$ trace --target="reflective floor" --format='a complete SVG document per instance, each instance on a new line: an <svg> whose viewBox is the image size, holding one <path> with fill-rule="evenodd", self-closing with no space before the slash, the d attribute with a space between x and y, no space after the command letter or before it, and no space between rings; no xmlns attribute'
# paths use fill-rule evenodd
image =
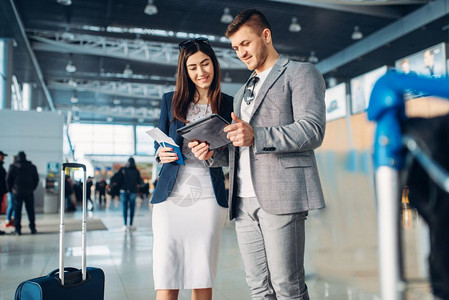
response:
<svg viewBox="0 0 449 300"><path fill-rule="evenodd" d="M377 263L376 232L364 232L355 240L342 242L340 236L333 233L336 226L328 223L331 217L324 211L310 213L307 224L306 265L306 279L312 300L329 299L337 300L348 299L380 299L379 294ZM152 246L151 213L146 200L137 208L135 224L138 230L131 232L122 232L121 210L118 203L108 203L108 207L96 209L90 218L100 218L108 230L88 231L88 252L87 265L102 268L106 275L105 292L105 300L155 299L152 275ZM46 274L58 267L58 233L51 233L32 235L25 233L21 236L5 235L0 237L0 300L10 300L14 298L15 289L21 281ZM250 299L234 230L234 223L229 223L225 225L221 248L220 259L213 300L238 300ZM417 255L420 242L416 240L417 222L416 217L408 213L408 224L404 231L406 273L409 281L405 299L433 299L429 292L429 285L423 274ZM68 232L66 246L66 266L80 267L81 259L79 255L81 234L77 232ZM37 219L58 219L57 215L40 214ZM189 291L181 291L179 299L190 299ZM67 214L67 218L80 218L81 213ZM349 214L342 219L344 224L351 223ZM4 215L1 215L0 222L4 222ZM22 224L27 225L26 215Z"/></svg>

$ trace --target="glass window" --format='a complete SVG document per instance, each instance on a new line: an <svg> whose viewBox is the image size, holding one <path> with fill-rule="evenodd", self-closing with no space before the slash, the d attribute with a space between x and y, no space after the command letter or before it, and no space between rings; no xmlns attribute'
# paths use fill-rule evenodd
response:
<svg viewBox="0 0 449 300"><path fill-rule="evenodd" d="M154 139L153 139L145 132L147 131L154 128L154 126L136 126L136 154L139 155L154 155L155 151L154 150Z"/></svg>
<svg viewBox="0 0 449 300"><path fill-rule="evenodd" d="M86 124L71 124L69 128L69 133L71 141L77 155L81 154L110 155L134 155L134 134L132 125L120 125Z"/></svg>

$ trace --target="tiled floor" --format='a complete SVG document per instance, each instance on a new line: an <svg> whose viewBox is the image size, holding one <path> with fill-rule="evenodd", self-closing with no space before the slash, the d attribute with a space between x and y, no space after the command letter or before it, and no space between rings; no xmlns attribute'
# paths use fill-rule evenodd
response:
<svg viewBox="0 0 449 300"><path fill-rule="evenodd" d="M113 205L105 209L99 209L91 216L101 219L109 230L88 232L88 252L87 265L103 268L106 276L105 300L123 300L154 299L152 272L152 245L151 214L146 202L137 209L136 220L137 232L122 232L121 208ZM363 240L342 244L331 232L326 221L329 217L321 212L310 213L307 225L306 273L311 299L316 300L330 299L334 300L379 299L378 290L376 247L360 248L358 243ZM19 237L10 235L0 236L0 300L10 300L14 298L15 289L21 281L46 274L58 267L58 233L33 235L25 234ZM234 230L234 224L230 223L225 226L221 247L220 262L214 292L213 300L241 300L250 299ZM80 244L80 232L67 233L67 252L71 254L66 259L66 266L80 267L80 259L78 252ZM406 299L434 299L428 294L429 287L427 281L419 279L410 284ZM179 299L190 299L188 291L181 291ZM80 218L80 213L67 214L67 218ZM57 218L57 215L38 215L37 218ZM376 236L368 232L369 239L375 241ZM413 248L409 247L406 254L413 254ZM417 268L412 266L412 271Z"/></svg>

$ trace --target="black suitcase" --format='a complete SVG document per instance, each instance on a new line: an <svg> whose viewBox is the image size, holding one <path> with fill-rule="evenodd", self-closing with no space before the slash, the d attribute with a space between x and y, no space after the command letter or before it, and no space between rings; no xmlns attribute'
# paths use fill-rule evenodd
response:
<svg viewBox="0 0 449 300"><path fill-rule="evenodd" d="M86 166L82 164L72 163L63 163L61 171L61 196L60 219L60 238L59 261L59 268L49 273L48 275L28 280L21 283L16 290L15 300L104 300L104 273L100 268L86 267L86 236L87 214L86 187ZM72 168L82 168L84 172L83 188L82 241L82 269L70 268L64 268L64 247L65 231L64 222L65 200L64 194L65 170Z"/></svg>

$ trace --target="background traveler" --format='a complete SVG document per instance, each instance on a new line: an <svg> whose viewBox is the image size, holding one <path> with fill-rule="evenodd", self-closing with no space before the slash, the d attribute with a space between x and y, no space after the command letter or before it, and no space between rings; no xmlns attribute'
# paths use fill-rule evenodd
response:
<svg viewBox="0 0 449 300"><path fill-rule="evenodd" d="M66 211L68 212L72 212L76 210L76 202L74 199L74 187L70 176L69 175L65 175L65 188L64 192L66 203Z"/></svg>
<svg viewBox="0 0 449 300"><path fill-rule="evenodd" d="M7 208L5 224L5 228L8 227L13 227L14 225L14 220L13 215L14 211L14 207L12 199L12 193L8 191L7 196L8 205ZM17 162L17 157L16 154L13 158L13 163ZM5 186L6 184L6 177L5 179Z"/></svg>
<svg viewBox="0 0 449 300"><path fill-rule="evenodd" d="M0 209L2 206L4 196L7 192L6 181L6 171L3 166L4 162L4 158L8 155L2 151L0 151ZM0 230L0 235L4 235L6 233L5 232Z"/></svg>
<svg viewBox="0 0 449 300"><path fill-rule="evenodd" d="M14 222L15 230L15 234L21 235L21 222L22 206L25 202L25 207L27 212L31 234L36 234L37 232L35 224L34 197L33 192L37 187L39 180L39 176L36 167L31 162L26 159L26 154L22 151L17 154L17 161L10 166L6 180L8 191L12 192L12 198L14 207L15 223Z"/></svg>
<svg viewBox="0 0 449 300"><path fill-rule="evenodd" d="M14 225L14 217L13 219L14 210L12 198L12 195L9 191L7 194L7 203L8 203L5 222L4 226L7 227L13 227Z"/></svg>
<svg viewBox="0 0 449 300"><path fill-rule="evenodd" d="M120 199L122 203L123 208L123 212L124 230L130 230L134 231L136 229L133 225L134 215L138 188L143 182L139 171L136 167L135 161L132 157L128 159L127 165L119 170L118 173L122 175L122 178L120 188ZM129 224L128 221L128 209L129 211Z"/></svg>
<svg viewBox="0 0 449 300"><path fill-rule="evenodd" d="M99 205L106 204L106 190L107 184L104 177L100 177L100 180L96 182L95 187L95 193L99 200ZM98 197L97 195L98 193Z"/></svg>
<svg viewBox="0 0 449 300"><path fill-rule="evenodd" d="M88 209L91 211L95 210L94 209L94 204L91 198L91 195L93 183L93 178L92 176L88 176L86 184L86 198L88 205ZM90 208L89 206L90 204Z"/></svg>

